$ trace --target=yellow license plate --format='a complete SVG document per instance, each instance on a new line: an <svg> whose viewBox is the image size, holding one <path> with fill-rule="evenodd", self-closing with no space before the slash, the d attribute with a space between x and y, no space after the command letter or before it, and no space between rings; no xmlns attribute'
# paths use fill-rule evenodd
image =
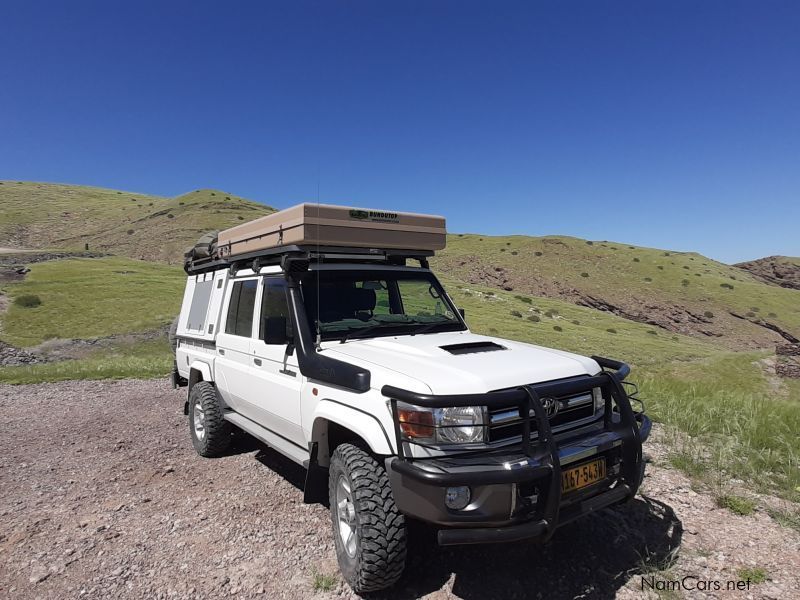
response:
<svg viewBox="0 0 800 600"><path fill-rule="evenodd" d="M562 493L578 490L598 482L606 477L606 464L604 458L599 458L562 471L562 480L561 485L562 489Z"/></svg>

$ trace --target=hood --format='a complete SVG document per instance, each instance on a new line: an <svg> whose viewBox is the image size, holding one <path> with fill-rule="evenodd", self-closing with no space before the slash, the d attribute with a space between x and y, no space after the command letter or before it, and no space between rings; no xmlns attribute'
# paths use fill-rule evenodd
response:
<svg viewBox="0 0 800 600"><path fill-rule="evenodd" d="M381 371L390 371L424 384L434 394L483 393L530 383L536 383L583 375L593 375L600 371L599 365L592 359L569 353L529 344L474 334L470 332L454 332L386 337L323 344L323 352L332 357L370 369L379 368L373 375L372 387L379 388L389 382L381 380Z"/></svg>

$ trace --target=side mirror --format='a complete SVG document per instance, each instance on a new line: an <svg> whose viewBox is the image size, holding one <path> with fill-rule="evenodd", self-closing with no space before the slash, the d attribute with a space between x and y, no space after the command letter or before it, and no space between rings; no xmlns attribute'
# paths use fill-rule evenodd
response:
<svg viewBox="0 0 800 600"><path fill-rule="evenodd" d="M268 317L264 319L263 336L263 340L266 344L275 345L284 345L290 343L290 338L287 334L287 321L285 316L277 316L275 317Z"/></svg>
<svg viewBox="0 0 800 600"><path fill-rule="evenodd" d="M462 319L466 318L465 317L465 311L463 308L459 308L458 311Z"/></svg>

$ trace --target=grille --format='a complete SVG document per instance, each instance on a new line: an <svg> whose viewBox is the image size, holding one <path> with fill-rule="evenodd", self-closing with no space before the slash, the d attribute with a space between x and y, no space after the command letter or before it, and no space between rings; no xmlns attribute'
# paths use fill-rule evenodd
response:
<svg viewBox="0 0 800 600"><path fill-rule="evenodd" d="M556 398L560 408L557 413L549 418L551 428L555 431L563 431L589 420L595 415L593 397L591 393L583 393L576 395ZM489 442L496 442L510 439L522 435L522 420L516 407L507 407L490 411ZM531 410L531 431L532 437L536 432L536 422L534 414Z"/></svg>

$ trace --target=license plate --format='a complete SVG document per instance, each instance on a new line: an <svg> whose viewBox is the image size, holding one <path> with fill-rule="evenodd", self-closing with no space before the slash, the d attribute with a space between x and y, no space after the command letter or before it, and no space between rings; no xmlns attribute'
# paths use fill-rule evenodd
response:
<svg viewBox="0 0 800 600"><path fill-rule="evenodd" d="M578 490L598 482L606 477L606 464L604 458L599 458L562 471L562 480L561 485L562 489L562 493Z"/></svg>

